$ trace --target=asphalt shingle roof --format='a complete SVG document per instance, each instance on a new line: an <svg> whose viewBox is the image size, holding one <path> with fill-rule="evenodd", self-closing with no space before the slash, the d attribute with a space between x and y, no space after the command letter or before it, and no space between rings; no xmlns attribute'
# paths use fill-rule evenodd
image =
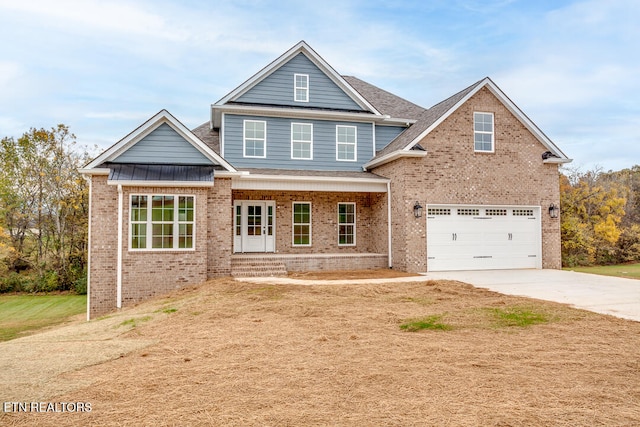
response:
<svg viewBox="0 0 640 427"><path fill-rule="evenodd" d="M192 130L192 133L205 143L211 149L218 154L220 154L220 150L219 131L216 129L210 129L210 122L208 121Z"/></svg>
<svg viewBox="0 0 640 427"><path fill-rule="evenodd" d="M399 135L394 140L381 150L378 151L374 159L399 150L402 150L418 136L432 125L461 100L477 87L484 79L477 82L428 109L424 109L418 117L416 123Z"/></svg>
<svg viewBox="0 0 640 427"><path fill-rule="evenodd" d="M398 118L413 119L426 109L384 90L352 76L342 76L352 87L382 114L387 114L394 118Z"/></svg>

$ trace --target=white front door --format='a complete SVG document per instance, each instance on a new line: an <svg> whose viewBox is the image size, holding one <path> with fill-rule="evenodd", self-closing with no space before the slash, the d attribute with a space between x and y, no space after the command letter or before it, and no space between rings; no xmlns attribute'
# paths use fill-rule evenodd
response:
<svg viewBox="0 0 640 427"><path fill-rule="evenodd" d="M236 201L234 204L234 252L274 252L275 248L275 202L271 201Z"/></svg>

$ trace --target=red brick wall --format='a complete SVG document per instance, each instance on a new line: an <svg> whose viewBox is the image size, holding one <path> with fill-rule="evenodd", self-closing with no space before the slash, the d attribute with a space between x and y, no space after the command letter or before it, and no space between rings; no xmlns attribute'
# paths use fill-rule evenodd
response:
<svg viewBox="0 0 640 427"><path fill-rule="evenodd" d="M422 158L403 158L376 168L373 172L392 179L393 241L394 268L410 271L426 271L426 220L424 216L419 221L413 217L412 207L416 200L424 206L428 204L485 204L542 206L542 268L561 268L559 220L550 218L546 212L550 203L559 204L559 188L558 167L554 164L543 164L541 156L546 149L488 89L483 88L420 142L428 154ZM473 146L473 111L494 113L495 133L495 153L475 153Z"/></svg>

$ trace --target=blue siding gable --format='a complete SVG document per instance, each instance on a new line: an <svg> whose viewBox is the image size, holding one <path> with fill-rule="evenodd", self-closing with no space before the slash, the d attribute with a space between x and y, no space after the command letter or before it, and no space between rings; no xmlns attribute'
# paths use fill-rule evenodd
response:
<svg viewBox="0 0 640 427"><path fill-rule="evenodd" d="M233 100L237 102L256 104L290 106L302 108L308 107L355 111L366 111L352 99L309 59L302 52L291 59L239 97ZM304 74L309 76L309 102L294 102L294 74Z"/></svg>
<svg viewBox="0 0 640 427"><path fill-rule="evenodd" d="M394 139L405 130L408 128L400 126L376 126L376 132L375 136L376 142L376 152L382 149L385 147Z"/></svg>
<svg viewBox="0 0 640 427"><path fill-rule="evenodd" d="M362 171L362 166L373 157L373 123L368 123L267 117L225 114L223 130L224 152L225 159L238 168L268 168L302 170ZM266 143L266 158L244 158L243 153L243 120L252 120L265 121L267 130ZM291 123L313 123L313 160L299 160L291 158ZM357 161L336 161L336 129L337 125L355 126L357 130Z"/></svg>
<svg viewBox="0 0 640 427"><path fill-rule="evenodd" d="M123 153L113 160L114 163L162 164L170 164L199 165L212 164L212 162L179 134L168 124L163 123Z"/></svg>

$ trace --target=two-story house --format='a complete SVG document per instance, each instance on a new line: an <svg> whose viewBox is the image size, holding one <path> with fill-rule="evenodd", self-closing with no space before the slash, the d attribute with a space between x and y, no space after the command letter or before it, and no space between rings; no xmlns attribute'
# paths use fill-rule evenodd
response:
<svg viewBox="0 0 640 427"><path fill-rule="evenodd" d="M430 108L423 108L354 77L340 75L303 40L210 107L210 120L191 131L164 109L89 163L82 171L90 181L89 317L93 317L183 285L225 275L282 274L295 270L389 268L413 272L470 269L560 268L559 186L558 165L571 160L487 77Z"/></svg>

